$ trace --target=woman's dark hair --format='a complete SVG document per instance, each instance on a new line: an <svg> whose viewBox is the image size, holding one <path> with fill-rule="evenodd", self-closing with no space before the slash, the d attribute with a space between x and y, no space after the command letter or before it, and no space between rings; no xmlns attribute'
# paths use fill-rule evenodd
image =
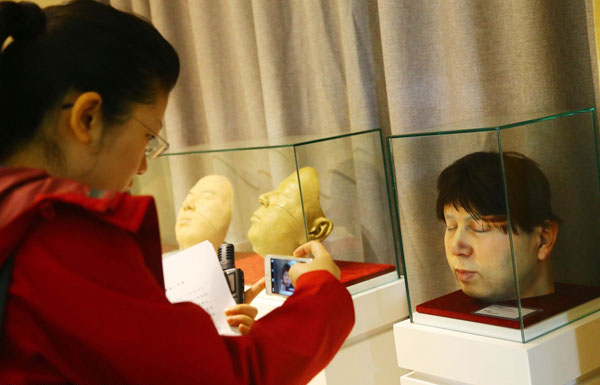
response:
<svg viewBox="0 0 600 385"><path fill-rule="evenodd" d="M32 3L0 2L0 47L6 42L9 36L13 39L0 54L0 162L34 139L43 120L48 112L58 107L68 92L73 91L83 92L94 91L103 97L102 110L103 118L107 125L125 120L134 103L150 104L154 102L159 92L169 92L174 86L179 74L179 59L174 49L151 24L136 16L119 11L107 5L91 0L77 0L67 4L43 9Z"/></svg>
<svg viewBox="0 0 600 385"><path fill-rule="evenodd" d="M492 217L492 222L496 222L503 231L507 232L507 213L504 190L501 160L498 152L474 152L459 159L442 171L437 180L438 195L436 206L436 213L439 220L444 221L444 208L449 205L453 205L457 209L461 207L474 218L478 220L482 217ZM551 206L551 192L548 180L539 167L536 162L517 152L503 152L502 157L506 179L508 202L513 230L517 235L521 230L531 234L535 226L542 226L546 220L561 221L553 212Z"/></svg>
<svg viewBox="0 0 600 385"><path fill-rule="evenodd" d="M289 271L291 267L288 263L287 263L283 265L282 270L282 274L286 272L290 272Z"/></svg>

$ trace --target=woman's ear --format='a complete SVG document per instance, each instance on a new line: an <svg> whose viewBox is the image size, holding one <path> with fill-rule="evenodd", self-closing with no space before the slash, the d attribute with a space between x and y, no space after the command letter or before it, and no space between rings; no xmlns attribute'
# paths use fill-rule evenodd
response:
<svg viewBox="0 0 600 385"><path fill-rule="evenodd" d="M100 123L101 121L101 115L102 97L96 92L86 92L78 96L71 109L71 116L69 122L69 127L76 140L83 144L89 144L100 138L102 128Z"/></svg>
<svg viewBox="0 0 600 385"><path fill-rule="evenodd" d="M331 220L327 218L323 217L319 217L313 221L309 230L309 236L310 240L317 240L321 241L325 239L331 232L333 228L333 224Z"/></svg>
<svg viewBox="0 0 600 385"><path fill-rule="evenodd" d="M539 237L538 252L538 260L542 261L547 259L551 252L553 248L556 241L558 229L558 223L550 220L546 220L542 226Z"/></svg>

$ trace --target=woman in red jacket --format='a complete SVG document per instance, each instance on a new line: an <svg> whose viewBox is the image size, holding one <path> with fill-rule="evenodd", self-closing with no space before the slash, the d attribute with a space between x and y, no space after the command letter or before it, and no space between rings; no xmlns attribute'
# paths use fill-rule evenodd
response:
<svg viewBox="0 0 600 385"><path fill-rule="evenodd" d="M246 336L220 337L207 313L192 303L170 304L165 296L162 279L160 243L153 199L122 193L131 186L133 176L146 170L146 157L158 156L168 146L159 131L170 92L178 78L179 62L175 50L148 22L93 1L83 0L42 10L30 3L0 2L0 174L0 318L3 322L0 338L0 383L133 383L304 384L329 362L352 328L354 317L351 297L338 280L339 271L321 244L313 242L296 249L296 255L314 254L312 263L295 265L290 274L296 292L280 307L256 322Z"/></svg>

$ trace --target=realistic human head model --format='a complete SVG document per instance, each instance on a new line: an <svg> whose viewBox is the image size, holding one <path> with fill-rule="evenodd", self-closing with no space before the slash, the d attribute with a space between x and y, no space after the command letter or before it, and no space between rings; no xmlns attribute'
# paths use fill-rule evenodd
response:
<svg viewBox="0 0 600 385"><path fill-rule="evenodd" d="M178 214L175 229L177 240L181 249L187 248L208 239L216 250L223 243L231 221L233 201L233 187L226 177L218 175L210 175L202 178L193 186L186 197Z"/></svg>
<svg viewBox="0 0 600 385"><path fill-rule="evenodd" d="M488 302L497 302L516 298L516 291L511 252L511 234L520 298L546 295L554 291L549 257L556 239L559 220L553 212L550 204L551 196L548 180L534 161L519 153L505 152L502 156L505 172L511 224L509 229L500 156L493 152L476 152L463 157L445 169L438 178L438 197L436 207L437 217L446 224L444 241L447 261L463 292L469 296Z"/></svg>
<svg viewBox="0 0 600 385"><path fill-rule="evenodd" d="M166 148L165 141L158 142L167 100L179 74L179 60L174 49L151 24L133 15L122 12L99 2L82 0L43 9L32 3L0 2L0 44L3 48L0 57L0 164L43 169L53 176L72 179L96 189L122 191L131 187L134 176L146 171L146 155L156 155Z"/></svg>
<svg viewBox="0 0 600 385"><path fill-rule="evenodd" d="M256 253L262 256L269 254L291 255L296 248L306 242L305 227L302 206L299 193L298 178L300 178L306 223L309 239L322 241L330 234L333 228L333 222L324 216L319 200L319 188L317 172L313 167L302 167L298 173L294 172L280 183L276 190L260 195L259 200L260 206L254 213L251 219L251 226L247 235Z"/></svg>

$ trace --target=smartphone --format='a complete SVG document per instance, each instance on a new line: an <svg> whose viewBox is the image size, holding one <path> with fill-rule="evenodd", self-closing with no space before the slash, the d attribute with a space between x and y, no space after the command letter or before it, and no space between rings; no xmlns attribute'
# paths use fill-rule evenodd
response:
<svg viewBox="0 0 600 385"><path fill-rule="evenodd" d="M289 296L293 294L294 288L289 277L289 270L294 264L310 262L312 258L298 258L290 256L272 255L267 255L265 258L265 274L266 294L275 295Z"/></svg>

